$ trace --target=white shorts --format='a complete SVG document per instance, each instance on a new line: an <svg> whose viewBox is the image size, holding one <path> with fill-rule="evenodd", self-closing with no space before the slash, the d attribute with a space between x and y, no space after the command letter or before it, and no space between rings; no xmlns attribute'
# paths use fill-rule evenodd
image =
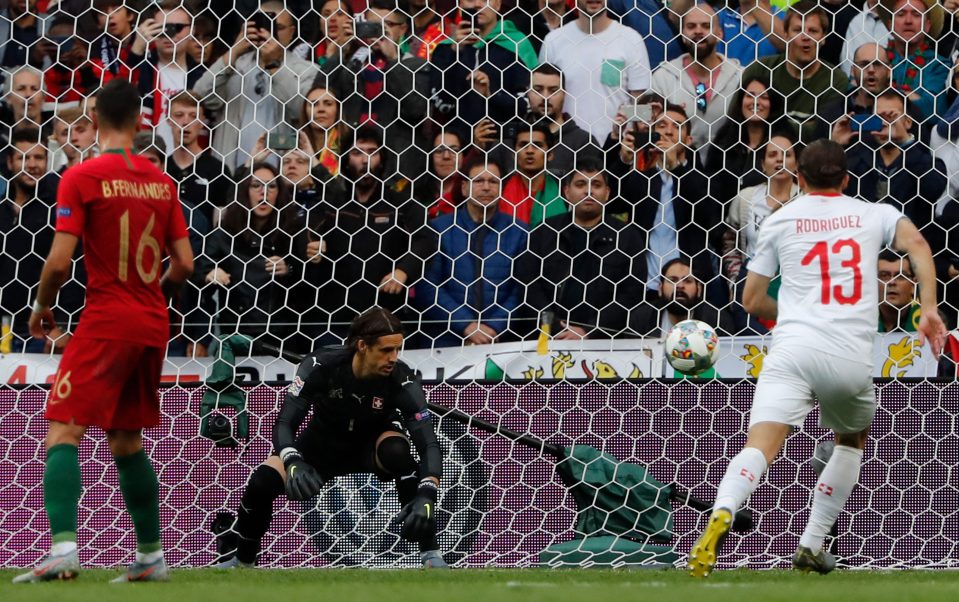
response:
<svg viewBox="0 0 959 602"><path fill-rule="evenodd" d="M749 426L762 422L773 422L800 427L814 406L814 396L818 399L820 406L820 425L840 434L857 433L867 428L872 422L876 412L875 392L871 365L824 353L811 348L791 346L783 348L773 348L765 358L755 392Z"/></svg>

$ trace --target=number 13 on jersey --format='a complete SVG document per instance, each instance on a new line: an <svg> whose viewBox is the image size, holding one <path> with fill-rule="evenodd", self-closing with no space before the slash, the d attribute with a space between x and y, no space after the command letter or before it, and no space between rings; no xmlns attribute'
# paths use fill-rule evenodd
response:
<svg viewBox="0 0 959 602"><path fill-rule="evenodd" d="M821 303L826 306L834 301L840 305L852 305L861 300L863 281L861 269L861 248L858 242L852 239L841 239L832 244L831 249L826 241L820 241L814 244L807 254L802 258L802 266L809 265L818 259L821 277ZM832 285L831 261L839 261L839 268L852 270L853 284L851 293L847 294L840 285Z"/></svg>

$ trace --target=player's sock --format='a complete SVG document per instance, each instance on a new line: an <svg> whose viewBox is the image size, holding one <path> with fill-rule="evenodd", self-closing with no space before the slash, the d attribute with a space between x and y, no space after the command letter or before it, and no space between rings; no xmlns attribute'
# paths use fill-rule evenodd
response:
<svg viewBox="0 0 959 602"><path fill-rule="evenodd" d="M78 503L81 495L81 475L78 457L78 447L67 444L59 444L48 449L43 481L44 503L53 536L54 547L62 553L76 548L77 514Z"/></svg>
<svg viewBox="0 0 959 602"><path fill-rule="evenodd" d="M767 467L767 463L764 455L758 448L746 447L732 459L720 484L714 505L714 509L724 508L734 514L745 502L758 486L761 478Z"/></svg>
<svg viewBox="0 0 959 602"><path fill-rule="evenodd" d="M274 469L265 465L261 465L255 469L250 478L240 504L235 528L239 536L236 558L243 563L254 564L260 549L261 539L268 529L271 522L273 503L285 490L282 476Z"/></svg>
<svg viewBox="0 0 959 602"><path fill-rule="evenodd" d="M813 502L809 520L800 540L800 545L808 548L814 553L819 552L822 548L824 538L830 530L859 479L863 450L847 446L837 445L822 473L813 493Z"/></svg>
<svg viewBox="0 0 959 602"><path fill-rule="evenodd" d="M144 450L142 449L132 455L115 457L118 473L120 487L125 503L133 521L137 540L137 551L142 554L149 554L161 550L160 530L158 478Z"/></svg>

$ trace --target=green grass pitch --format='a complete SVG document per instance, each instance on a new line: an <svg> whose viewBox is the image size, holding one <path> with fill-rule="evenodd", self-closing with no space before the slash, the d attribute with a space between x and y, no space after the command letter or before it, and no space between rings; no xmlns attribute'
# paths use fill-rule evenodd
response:
<svg viewBox="0 0 959 602"><path fill-rule="evenodd" d="M497 602L642 602L647 600L694 602L818 602L891 601L954 602L959 600L959 571L838 571L826 576L801 574L790 571L717 571L706 580L694 580L681 571L583 569L579 570L526 569L522 570L455 570L447 572L364 570L251 570L229 571L202 569L174 571L170 583L110 585L106 582L120 571L88 570L75 582L13 585L8 581L19 571L0 570L0 599L4 602L24 601L135 602L240 601L285 602L447 602L491 600Z"/></svg>

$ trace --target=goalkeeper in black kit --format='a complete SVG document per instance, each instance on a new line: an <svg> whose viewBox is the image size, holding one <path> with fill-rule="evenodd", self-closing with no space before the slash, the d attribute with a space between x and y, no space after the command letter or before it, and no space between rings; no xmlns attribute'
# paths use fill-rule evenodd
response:
<svg viewBox="0 0 959 602"><path fill-rule="evenodd" d="M419 544L423 568L448 568L439 551L436 534L436 501L442 470L441 452L421 385L410 367L397 359L404 338L400 321L387 310L374 308L353 319L346 348L330 348L311 353L299 365L276 422L273 436L274 454L253 471L243 495L234 529L238 535L236 557L219 564L218 568L253 567L260 549L261 539L270 526L274 500L285 492L290 499L307 500L317 494L332 477L358 473L374 473L382 480L395 480L402 509L396 521L402 522L402 537ZM301 434L295 435L312 407L312 418ZM422 460L417 465L411 454L410 439Z"/></svg>

